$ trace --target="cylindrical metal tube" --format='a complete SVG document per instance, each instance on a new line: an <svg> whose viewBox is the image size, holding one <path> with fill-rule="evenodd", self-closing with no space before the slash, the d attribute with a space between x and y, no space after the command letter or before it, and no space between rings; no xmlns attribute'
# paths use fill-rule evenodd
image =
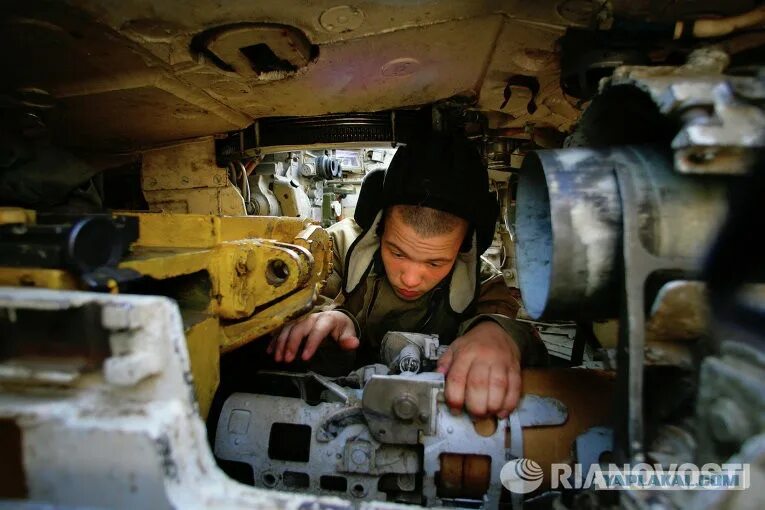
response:
<svg viewBox="0 0 765 510"><path fill-rule="evenodd" d="M399 354L398 361L399 372L403 374L410 373L418 373L420 369L421 357L421 351L419 347L413 344L405 345Z"/></svg>
<svg viewBox="0 0 765 510"><path fill-rule="evenodd" d="M516 212L516 261L520 288L527 311L533 318L608 318L616 315L619 301L617 293L622 246L622 208L615 168L627 168L637 196L637 211L641 242L647 251L662 257L683 257L700 260L725 214L724 182L718 177L681 175L673 171L671 155L652 147L624 147L596 150L579 148L533 152L527 155L520 173Z"/></svg>

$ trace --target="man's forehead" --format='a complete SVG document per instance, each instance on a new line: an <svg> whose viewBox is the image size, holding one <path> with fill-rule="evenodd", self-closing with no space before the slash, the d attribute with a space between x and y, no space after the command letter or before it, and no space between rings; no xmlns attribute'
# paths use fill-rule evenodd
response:
<svg viewBox="0 0 765 510"><path fill-rule="evenodd" d="M407 224L417 227L418 219L425 217L431 219L435 222L451 225L455 228L459 228L461 226L468 227L469 222L463 218L447 211L427 206L403 204L399 204L386 207L385 214L386 217L395 217ZM429 232L421 232L425 235Z"/></svg>
<svg viewBox="0 0 765 510"><path fill-rule="evenodd" d="M397 216L391 216L385 223L382 241L391 247L403 252L410 257L425 260L449 260L456 256L463 239L465 230L458 228L439 233L423 234Z"/></svg>

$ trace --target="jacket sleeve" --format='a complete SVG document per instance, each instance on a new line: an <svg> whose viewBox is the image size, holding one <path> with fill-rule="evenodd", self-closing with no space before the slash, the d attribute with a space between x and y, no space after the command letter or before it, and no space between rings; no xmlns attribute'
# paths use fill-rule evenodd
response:
<svg viewBox="0 0 765 510"><path fill-rule="evenodd" d="M462 335L478 323L489 320L494 322L504 329L517 344L521 353L521 366L542 366L547 364L547 350L534 328L527 324L516 320L517 313L521 307L520 293L518 289L509 287L505 283L502 273L489 262L481 257L481 284L478 297L474 306L474 315L461 324L458 333Z"/></svg>
<svg viewBox="0 0 765 510"><path fill-rule="evenodd" d="M332 301L342 294L342 285L345 272L345 258L351 246L356 239L362 232L361 227L357 224L353 218L347 218L330 226L327 229L332 241L333 259L333 268L321 293Z"/></svg>
<svg viewBox="0 0 765 510"><path fill-rule="evenodd" d="M352 218L347 218L330 226L327 230L332 240L333 262L331 271L312 312L335 310L346 314L353 322L358 335L360 330L358 322L355 316L343 306L343 299L342 286L345 270L345 258L349 248L361 231L361 229Z"/></svg>

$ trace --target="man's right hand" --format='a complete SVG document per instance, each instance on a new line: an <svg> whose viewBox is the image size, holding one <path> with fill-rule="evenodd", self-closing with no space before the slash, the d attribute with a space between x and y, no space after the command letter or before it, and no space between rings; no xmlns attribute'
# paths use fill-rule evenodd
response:
<svg viewBox="0 0 765 510"><path fill-rule="evenodd" d="M322 341L329 336L335 340L343 350L354 350L360 345L353 322L348 316L341 312L335 311L325 311L308 315L293 323L286 325L277 337L272 340L267 349L267 354L273 354L276 362L292 363L303 344L301 359L306 361L312 358Z"/></svg>

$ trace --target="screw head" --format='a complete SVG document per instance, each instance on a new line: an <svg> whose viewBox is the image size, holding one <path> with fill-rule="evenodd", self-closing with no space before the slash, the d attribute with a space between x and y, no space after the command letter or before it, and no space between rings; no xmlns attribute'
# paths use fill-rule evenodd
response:
<svg viewBox="0 0 765 510"><path fill-rule="evenodd" d="M408 420L412 419L419 414L418 400L415 396L408 394L402 394L394 400L393 407L394 414L399 418L403 420Z"/></svg>
<svg viewBox="0 0 765 510"><path fill-rule="evenodd" d="M351 457L352 462L358 465L364 465L368 460L368 456L367 452L362 449L356 449L352 450Z"/></svg>

